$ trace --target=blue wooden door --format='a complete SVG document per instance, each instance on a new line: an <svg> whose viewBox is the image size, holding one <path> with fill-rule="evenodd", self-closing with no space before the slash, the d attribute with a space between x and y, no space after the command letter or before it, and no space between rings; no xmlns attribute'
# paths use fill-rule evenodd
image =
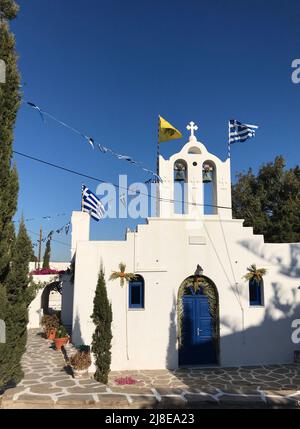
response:
<svg viewBox="0 0 300 429"><path fill-rule="evenodd" d="M209 305L208 298L204 295L189 295L183 297L183 309L182 332L182 344L179 350L179 365L195 365L216 364L217 362L215 346L213 341L212 320L209 310Z"/></svg>

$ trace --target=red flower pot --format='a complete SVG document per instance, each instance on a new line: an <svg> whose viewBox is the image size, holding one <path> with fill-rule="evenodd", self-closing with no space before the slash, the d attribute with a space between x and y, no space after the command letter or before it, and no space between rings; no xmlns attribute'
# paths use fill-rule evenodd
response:
<svg viewBox="0 0 300 429"><path fill-rule="evenodd" d="M61 347L68 342L68 337L65 337L61 338L55 338L54 343L55 341L55 346L56 350L61 350Z"/></svg>
<svg viewBox="0 0 300 429"><path fill-rule="evenodd" d="M56 329L52 329L48 331L47 334L47 339L50 340L54 340L56 335Z"/></svg>

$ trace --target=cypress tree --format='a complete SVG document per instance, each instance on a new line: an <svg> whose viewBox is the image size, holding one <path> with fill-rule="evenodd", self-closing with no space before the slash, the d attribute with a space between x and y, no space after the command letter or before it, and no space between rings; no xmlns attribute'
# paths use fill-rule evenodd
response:
<svg viewBox="0 0 300 429"><path fill-rule="evenodd" d="M0 372L0 381L1 378L10 383L15 384L21 379L23 375L20 362L25 349L27 337L28 311L28 306L34 297L36 288L34 284L29 285L30 279L28 274L29 268L29 264L32 254L32 245L26 230L24 221L22 217L17 236L13 248L13 253L10 265L10 269L5 284L5 296L3 290L2 292L7 303L6 318L5 317L6 327L6 343L3 348L4 355L2 357L2 365ZM0 362L1 360L1 352L0 354Z"/></svg>
<svg viewBox="0 0 300 429"><path fill-rule="evenodd" d="M18 179L16 167L11 164L12 157L13 131L20 102L20 95L19 91L20 83L14 37L10 31L8 21L15 18L19 8L13 0L0 0L0 59L6 63L6 81L0 85L0 184L0 314L0 318L6 323L6 344L0 344L0 386L7 383L15 384L23 377L20 363L21 357L25 349L28 314L27 308L33 296L31 289L35 286L28 287L29 280L28 275L30 257L33 253L30 241L25 229L24 220L21 221L17 239L15 235L14 226L12 219L16 211L18 194Z"/></svg>
<svg viewBox="0 0 300 429"><path fill-rule="evenodd" d="M43 263L42 268L44 269L48 269L50 268L50 264L51 248L51 241L52 240L48 239L46 245L45 251L43 259Z"/></svg>
<svg viewBox="0 0 300 429"><path fill-rule="evenodd" d="M9 30L8 20L14 19L18 11L18 7L13 0L0 0L0 58L6 63L6 82L0 85L0 181L1 184L0 189L0 284L6 280L9 270L12 246L14 239L14 228L12 220L17 208L18 186L18 180L16 167L11 165L13 136L13 130L20 101L19 86L20 88L20 79L17 66L17 58L15 50L15 42L14 37Z"/></svg>
<svg viewBox="0 0 300 429"><path fill-rule="evenodd" d="M20 222L18 234L13 247L13 254L11 259L10 270L6 284L7 284L7 293L9 301L14 304L14 303L23 302L28 290L29 276L28 277L29 267L29 263L31 259L33 251L32 244L30 239L27 233L23 217Z"/></svg>
<svg viewBox="0 0 300 429"><path fill-rule="evenodd" d="M1 386L5 385L9 378L7 377L9 360L7 355L8 355L9 350L8 346L6 341L6 343L0 343L0 389L1 391ZM7 325L7 317L9 313L9 305L7 297L6 290L5 286L0 284L0 317ZM7 337L7 328L5 334Z"/></svg>
<svg viewBox="0 0 300 429"><path fill-rule="evenodd" d="M101 267L94 299L94 305L92 319L95 325L95 331L93 335L92 348L96 361L96 366L95 379L102 383L107 384L111 361L111 346L112 334L111 330L112 314L111 305L108 300L103 268Z"/></svg>

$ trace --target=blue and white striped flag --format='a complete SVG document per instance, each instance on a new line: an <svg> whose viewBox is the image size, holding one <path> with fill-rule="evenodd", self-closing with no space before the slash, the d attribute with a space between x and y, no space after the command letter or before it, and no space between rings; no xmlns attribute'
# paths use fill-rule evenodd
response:
<svg viewBox="0 0 300 429"><path fill-rule="evenodd" d="M236 120L230 120L229 123L229 145L230 145L237 142L243 142L250 138L255 137L255 130L259 127L255 125L244 124Z"/></svg>
<svg viewBox="0 0 300 429"><path fill-rule="evenodd" d="M88 212L92 218L98 221L103 218L105 213L105 209L102 203L96 195L92 192L84 185L82 185L82 211L84 212Z"/></svg>

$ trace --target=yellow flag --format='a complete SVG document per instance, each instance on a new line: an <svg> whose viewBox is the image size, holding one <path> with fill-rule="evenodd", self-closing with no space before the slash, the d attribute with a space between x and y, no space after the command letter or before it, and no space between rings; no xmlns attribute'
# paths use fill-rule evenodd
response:
<svg viewBox="0 0 300 429"><path fill-rule="evenodd" d="M161 142L181 138L182 136L181 132L179 131L163 118L159 115L159 142Z"/></svg>

